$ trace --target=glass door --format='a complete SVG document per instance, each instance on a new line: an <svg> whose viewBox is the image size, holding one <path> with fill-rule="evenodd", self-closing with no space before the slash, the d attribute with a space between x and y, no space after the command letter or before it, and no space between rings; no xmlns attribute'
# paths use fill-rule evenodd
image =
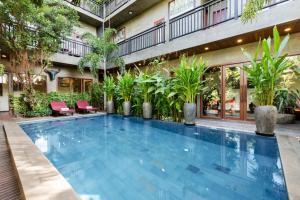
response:
<svg viewBox="0 0 300 200"><path fill-rule="evenodd" d="M240 119L241 117L241 68L237 66L225 66L223 70L224 73L223 78L224 87L223 90L223 97L224 101L223 106L223 114L224 118L231 118Z"/></svg>
<svg viewBox="0 0 300 200"><path fill-rule="evenodd" d="M204 77L205 89L202 98L202 116L206 117L219 118L221 117L221 107L222 91L221 82L222 78L221 67L211 67L206 70Z"/></svg>

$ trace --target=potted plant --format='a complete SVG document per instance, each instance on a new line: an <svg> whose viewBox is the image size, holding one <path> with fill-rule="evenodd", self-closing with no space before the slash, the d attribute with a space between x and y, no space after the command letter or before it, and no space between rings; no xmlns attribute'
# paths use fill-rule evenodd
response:
<svg viewBox="0 0 300 200"><path fill-rule="evenodd" d="M143 118L146 119L151 119L152 117L152 106L151 99L152 101L152 96L155 90L155 79L153 79L151 74L146 73L139 71L139 74L136 80L140 90L141 95L142 93L143 103L142 107L143 109Z"/></svg>
<svg viewBox="0 0 300 200"><path fill-rule="evenodd" d="M193 57L190 62L187 57L183 56L180 61L179 67L175 71L176 76L175 79L175 86L176 90L184 102L184 110L183 108L184 113L185 125L194 125L196 116L196 103L195 105L196 96L202 91L203 87L203 81L200 80L206 70L206 66L202 59L198 59L195 57Z"/></svg>
<svg viewBox="0 0 300 200"><path fill-rule="evenodd" d="M135 79L133 75L129 72L125 72L123 76L119 74L118 77L118 90L119 94L124 101L123 104L123 112L124 116L129 116L131 113L131 99L133 92L135 81Z"/></svg>
<svg viewBox="0 0 300 200"><path fill-rule="evenodd" d="M295 120L296 116L295 116L294 112L296 105L296 103L299 99L300 101L300 91L298 90L293 90L290 88L283 88L279 90L277 90L275 95L274 104L277 108L278 112L277 119L277 124L291 124L295 122Z"/></svg>
<svg viewBox="0 0 300 200"><path fill-rule="evenodd" d="M110 114L114 113L114 105L113 98L115 87L115 83L113 77L109 76L107 76L104 80L103 88L107 96L107 100L106 104L107 108L107 113Z"/></svg>
<svg viewBox="0 0 300 200"><path fill-rule="evenodd" d="M244 70L247 74L249 82L255 88L254 93L254 100L256 104L255 113L256 129L256 133L262 135L273 136L277 118L277 108L273 105L274 103L275 94L278 89L280 81L284 72L291 66L291 62L286 58L288 54L283 54L283 51L289 39L289 36L287 36L281 41L276 25L273 29L273 44L271 38L265 39L261 42L259 44L255 54L253 57L251 55L244 51L244 55L248 58L251 64L244 66ZM258 58L260 51L260 45L262 49L261 59Z"/></svg>

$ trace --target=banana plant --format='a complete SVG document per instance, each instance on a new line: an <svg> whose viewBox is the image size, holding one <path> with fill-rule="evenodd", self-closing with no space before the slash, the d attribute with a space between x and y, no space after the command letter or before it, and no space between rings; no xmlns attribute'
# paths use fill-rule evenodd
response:
<svg viewBox="0 0 300 200"><path fill-rule="evenodd" d="M139 70L138 77L137 75L136 82L139 87L144 103L151 103L155 90L155 78L153 78L152 74L146 73L148 72L143 72Z"/></svg>
<svg viewBox="0 0 300 200"><path fill-rule="evenodd" d="M133 93L134 86L135 82L135 77L128 71L123 74L124 75L118 74L118 92L121 98L125 101L130 101L132 97Z"/></svg>
<svg viewBox="0 0 300 200"><path fill-rule="evenodd" d="M113 101L113 99L115 88L116 87L115 82L113 78L114 77L108 76L104 79L103 88L106 93L108 102L109 101Z"/></svg>
<svg viewBox="0 0 300 200"><path fill-rule="evenodd" d="M292 63L287 59L287 54L284 54L283 52L287 44L289 39L289 34L281 41L279 33L276 26L273 29L273 43L271 37L260 42L257 48L254 56L252 56L248 53L243 50L244 55L250 60L250 64L244 66L244 70L247 74L249 82L255 89L254 97L257 105L273 105L274 100L276 91L279 89L280 81L284 73L288 68L292 67ZM259 58L261 48L262 50L261 58Z"/></svg>
<svg viewBox="0 0 300 200"><path fill-rule="evenodd" d="M174 82L174 86L180 97L185 103L194 103L197 95L200 94L204 87L204 83L201 79L206 70L206 66L204 62L201 58L199 59L193 56L191 60L190 60L184 55L182 58L181 56L179 68L175 69L175 72L176 76Z"/></svg>

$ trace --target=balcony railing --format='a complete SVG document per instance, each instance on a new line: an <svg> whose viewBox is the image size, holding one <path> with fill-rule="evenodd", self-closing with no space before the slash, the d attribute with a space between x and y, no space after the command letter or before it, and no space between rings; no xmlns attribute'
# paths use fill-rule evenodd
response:
<svg viewBox="0 0 300 200"><path fill-rule="evenodd" d="M248 0L213 0L196 8L183 14L172 19L170 19L169 30L169 36L170 40L176 39L176 38L184 36L188 34L208 28L232 19L241 16L243 9ZM268 7L284 2L289 0L272 0L265 6Z"/></svg>
<svg viewBox="0 0 300 200"><path fill-rule="evenodd" d="M67 54L71 56L78 57L82 57L84 56L91 51L91 47L87 44L82 42L69 39L64 39L62 43L61 44L60 49L60 53Z"/></svg>
<svg viewBox="0 0 300 200"><path fill-rule="evenodd" d="M98 3L93 0L81 0L79 4L75 3L75 1L73 0L64 0L70 3L75 6L82 8L82 9L87 11L101 18L103 18L104 13L103 10L103 5Z"/></svg>
<svg viewBox="0 0 300 200"><path fill-rule="evenodd" d="M165 42L165 23L163 23L138 34L127 39L126 40L119 43L119 48L118 52L119 56L123 56L126 55L157 45Z"/></svg>
<svg viewBox="0 0 300 200"><path fill-rule="evenodd" d="M105 15L106 17L110 15L118 9L125 4L131 0L111 0L105 3Z"/></svg>

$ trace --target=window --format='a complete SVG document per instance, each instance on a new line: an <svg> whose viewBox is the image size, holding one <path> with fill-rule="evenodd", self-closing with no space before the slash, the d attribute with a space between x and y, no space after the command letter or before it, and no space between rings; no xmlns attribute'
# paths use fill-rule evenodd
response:
<svg viewBox="0 0 300 200"><path fill-rule="evenodd" d="M193 9L195 6L195 0L175 0L171 2L170 1L169 7L169 11L170 19L175 17L181 14Z"/></svg>
<svg viewBox="0 0 300 200"><path fill-rule="evenodd" d="M33 75L32 78L33 84L33 88L37 91L45 93L47 92L47 80L46 76L42 75ZM14 74L13 77L13 91L15 92L19 92L23 91L24 87L25 79L25 75L23 74L18 74L20 75Z"/></svg>
<svg viewBox="0 0 300 200"><path fill-rule="evenodd" d="M63 77L65 78L59 77L58 80L58 91L61 92L78 92L76 93L84 92L88 92L90 89L91 85L93 81L90 79L83 79L77 78Z"/></svg>

